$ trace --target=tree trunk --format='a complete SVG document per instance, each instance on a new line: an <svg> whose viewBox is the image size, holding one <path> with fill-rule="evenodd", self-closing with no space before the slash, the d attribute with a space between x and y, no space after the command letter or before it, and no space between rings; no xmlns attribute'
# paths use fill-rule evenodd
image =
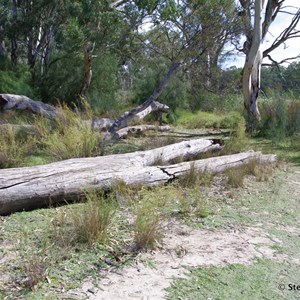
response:
<svg viewBox="0 0 300 300"><path fill-rule="evenodd" d="M256 0L255 5L254 28L251 36L248 36L245 45L244 49L246 54L246 59L244 67L243 76L243 91L244 103L247 116L247 123L250 130L257 124L255 123L260 121L260 115L257 104L259 91L260 87L260 72L262 60L262 56L260 51L260 47L262 42L262 27L263 23L262 18L263 6L264 0Z"/></svg>
<svg viewBox="0 0 300 300"><path fill-rule="evenodd" d="M95 47L95 43L93 43L93 44L85 49L85 54L84 79L83 84L80 91L80 95L83 97L85 96L89 87L91 83L92 77L92 61L93 57L92 54Z"/></svg>
<svg viewBox="0 0 300 300"><path fill-rule="evenodd" d="M0 37L0 56L6 56L7 53L7 49L6 48L4 39L1 39ZM3 28L4 27L0 26L0 36L2 36Z"/></svg>
<svg viewBox="0 0 300 300"><path fill-rule="evenodd" d="M222 172L229 168L234 168L248 163L253 160L263 163L273 163L277 158L273 155L263 155L259 152L249 152L220 157L216 157L190 162L186 162L165 166L153 166L152 164L161 159L164 161L169 161L179 156L188 157L193 156L200 151L191 145L197 141L190 141L168 146L163 148L140 152L102 157L82 159L73 159L48 165L25 168L7 169L0 171L0 215L6 215L17 211L28 210L48 206L48 205L67 201L75 201L84 195L85 189L92 188L99 190L108 189L112 187L117 181L122 180L128 185L137 185L141 184L151 186L166 183L186 174L192 166L198 172L203 173L205 172L216 173ZM220 147L206 140L204 145L202 151Z"/></svg>

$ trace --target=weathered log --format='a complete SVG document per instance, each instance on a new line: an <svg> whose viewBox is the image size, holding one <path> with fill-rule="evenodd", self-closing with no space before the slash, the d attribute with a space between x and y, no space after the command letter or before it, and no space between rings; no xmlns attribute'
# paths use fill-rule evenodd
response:
<svg viewBox="0 0 300 300"><path fill-rule="evenodd" d="M85 189L92 188L98 190L107 189L113 186L117 180L123 180L127 185L144 185L151 186L159 184L167 183L187 173L191 169L191 163L198 172L205 172L218 173L230 168L234 168L255 160L261 163L273 163L276 159L275 155L263 155L259 152L249 152L220 157L215 157L206 159L165 166L148 166L143 163L143 156L147 157L148 153L138 152L127 155L118 155L85 159L74 159L38 167L11 169L2 170L0 173L0 215L6 215L17 211L28 210L46 206L52 204L67 201L74 201L80 198L84 193ZM135 162L135 154L137 158Z"/></svg>
<svg viewBox="0 0 300 300"><path fill-rule="evenodd" d="M11 110L15 109L20 110L29 111L35 114L40 114L52 118L62 117L62 112L57 108L48 104L39 101L33 100L25 96L20 95L6 94L0 94L0 111ZM154 101L148 105L141 110L137 110L135 115L131 116L131 120L141 120L145 117L152 112L158 112L169 113L169 108L167 105ZM91 126L93 130L99 130L104 132L113 125L116 121L115 119L105 118L94 118L91 120L87 120L82 122L87 126ZM18 126L12 125L16 130L21 128L23 125ZM119 128L122 129L125 125L125 121ZM115 134L115 138L118 138L118 129ZM24 125L25 127L32 125ZM125 134L121 134L122 137ZM124 113L125 115L128 113Z"/></svg>
<svg viewBox="0 0 300 300"><path fill-rule="evenodd" d="M111 186L115 180L119 178L130 183L131 177L135 178L136 183L152 184L152 181L163 182L161 178L157 174L152 178L152 174L156 169L166 175L162 177L166 179L170 176L162 170L166 167L158 167L152 166L158 163L163 164L171 161L181 156L185 160L190 159L203 152L220 150L222 148L212 140L198 139L199 140L186 141L151 150L136 152L132 153L90 158L73 159L40 166L20 168L6 169L0 170L0 215L7 214L17 211L26 210L47 206L50 203L55 203L75 200L83 194L83 190L88 186L93 186L98 189L100 189Z"/></svg>
<svg viewBox="0 0 300 300"><path fill-rule="evenodd" d="M35 114L39 114L52 118L56 118L60 116L61 116L61 111L53 106L44 103L40 101L33 100L25 96L20 95L6 94L0 94L0 111L3 111L13 109L27 111L29 111Z"/></svg>
<svg viewBox="0 0 300 300"><path fill-rule="evenodd" d="M168 113L170 108L166 105L156 101L153 101L150 105L146 107L142 110L141 111L137 111L135 115L132 115L131 119L129 120L140 120L144 119L147 115L153 112L157 112ZM105 118L93 118L92 123L92 128L95 130L107 131L116 121L115 119ZM128 119L127 122L123 122L119 127L119 128L123 129L126 123L127 125ZM124 115L128 114L130 112L125 112ZM118 136L117 133L115 137L117 140ZM89 123L91 122L89 121L85 121ZM116 133L119 131L117 129Z"/></svg>
<svg viewBox="0 0 300 300"><path fill-rule="evenodd" d="M147 125L138 125L136 126L132 126L123 128L117 131L116 134L118 139L123 139L127 137L128 135L137 134L147 131L151 130L156 131L163 132L168 131L170 130L170 126L165 126Z"/></svg>

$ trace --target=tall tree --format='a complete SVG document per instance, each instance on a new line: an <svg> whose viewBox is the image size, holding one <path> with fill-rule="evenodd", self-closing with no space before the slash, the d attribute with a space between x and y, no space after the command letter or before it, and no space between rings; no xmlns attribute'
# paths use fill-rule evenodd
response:
<svg viewBox="0 0 300 300"><path fill-rule="evenodd" d="M260 119L260 115L258 107L258 98L260 89L261 69L263 58L267 57L271 58L270 53L289 39L299 37L300 31L295 29L300 19L300 8L295 12L292 20L288 27L278 36L269 48L262 52L261 48L262 44L266 37L270 26L277 16L284 11L283 5L286 0L239 0L240 6L239 14L242 19L242 26L246 39L242 50L246 55L243 73L243 94L248 126L248 130L252 131Z"/></svg>

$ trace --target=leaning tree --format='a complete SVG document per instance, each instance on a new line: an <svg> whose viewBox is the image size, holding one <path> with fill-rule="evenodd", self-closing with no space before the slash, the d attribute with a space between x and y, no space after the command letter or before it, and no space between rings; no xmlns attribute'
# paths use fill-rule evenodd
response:
<svg viewBox="0 0 300 300"><path fill-rule="evenodd" d="M243 72L243 94L247 120L248 130L252 131L260 119L260 115L258 107L258 99L260 87L260 83L262 60L267 57L275 64L278 64L269 54L290 39L300 37L300 30L296 28L300 18L300 9L293 8L285 6L286 0L239 0L239 11L238 13L241 18L242 30L246 38L242 49L238 49L246 55ZM292 19L288 26L274 39L274 41L268 49L262 51L262 44L266 38L270 26L279 15L284 13L293 15ZM287 58L279 63L281 63L293 58Z"/></svg>

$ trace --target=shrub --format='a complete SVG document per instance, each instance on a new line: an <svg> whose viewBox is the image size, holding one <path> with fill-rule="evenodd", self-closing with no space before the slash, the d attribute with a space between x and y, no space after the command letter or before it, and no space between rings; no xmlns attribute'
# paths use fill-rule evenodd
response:
<svg viewBox="0 0 300 300"><path fill-rule="evenodd" d="M261 109L262 120L261 125L259 129L259 135L264 136L273 140L281 140L286 137L297 133L300 129L300 102L296 100L291 101L287 99L283 99L283 96L279 95L278 94L277 98L269 99L263 102Z"/></svg>
<svg viewBox="0 0 300 300"><path fill-rule="evenodd" d="M249 143L249 141L246 134L246 129L245 120L241 119L236 128L231 133L229 139L225 140L225 145L221 152L223 154L230 154L237 153L243 151L248 147Z"/></svg>

